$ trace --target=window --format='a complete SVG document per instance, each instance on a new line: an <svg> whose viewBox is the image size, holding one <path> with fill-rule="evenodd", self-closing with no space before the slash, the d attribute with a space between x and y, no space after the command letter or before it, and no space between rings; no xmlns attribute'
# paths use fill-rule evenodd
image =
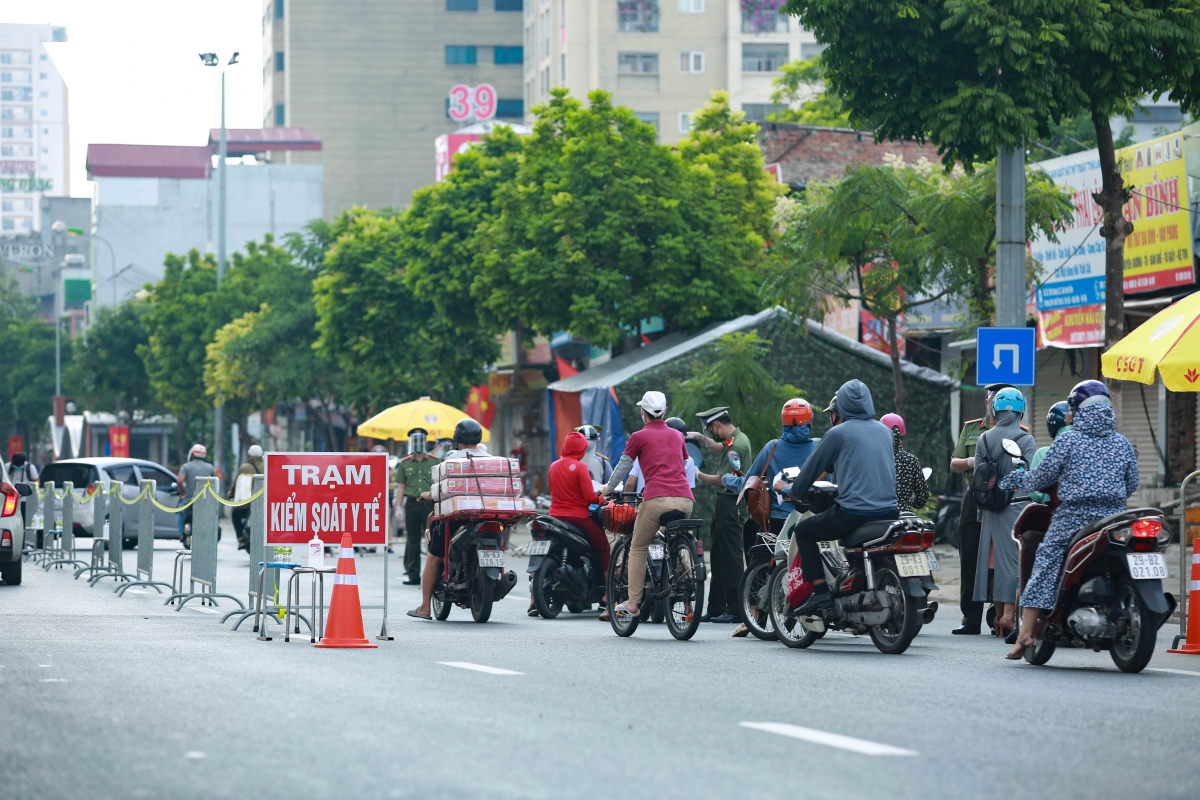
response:
<svg viewBox="0 0 1200 800"><path fill-rule="evenodd" d="M658 112L634 112L635 116L642 122L653 126L657 130L659 126L659 120L660 116Z"/></svg>
<svg viewBox="0 0 1200 800"><path fill-rule="evenodd" d="M826 49L827 45L813 42L814 43L802 43L800 47L800 56L801 60L808 60L814 58L822 53Z"/></svg>
<svg viewBox="0 0 1200 800"><path fill-rule="evenodd" d="M705 57L703 52L697 52L681 52L680 57L679 70L683 73L705 73Z"/></svg>
<svg viewBox="0 0 1200 800"><path fill-rule="evenodd" d="M689 14L700 14L705 12L705 0L679 0L679 9L680 13Z"/></svg>
<svg viewBox="0 0 1200 800"><path fill-rule="evenodd" d="M754 11L743 11L742 18L742 33L787 33L789 29L789 19L786 15L770 10L758 10Z"/></svg>
<svg viewBox="0 0 1200 800"><path fill-rule="evenodd" d="M284 0L275 0L274 5L274 15L276 19L282 19L284 16Z"/></svg>
<svg viewBox="0 0 1200 800"><path fill-rule="evenodd" d="M469 11L473 12L478 10L478 0L446 0L446 11Z"/></svg>
<svg viewBox="0 0 1200 800"><path fill-rule="evenodd" d="M494 49L494 63L498 65L514 65L523 63L524 57L524 48L521 46L496 46Z"/></svg>
<svg viewBox="0 0 1200 800"><path fill-rule="evenodd" d="M507 11L523 11L523 0L495 0L494 10L498 12Z"/></svg>
<svg viewBox="0 0 1200 800"><path fill-rule="evenodd" d="M284 52L275 52L275 72L284 72Z"/></svg>
<svg viewBox="0 0 1200 800"><path fill-rule="evenodd" d="M5 218L2 222L1 228L6 231L10 231L15 229L15 222L13 219Z"/></svg>
<svg viewBox="0 0 1200 800"><path fill-rule="evenodd" d="M111 481L132 486L137 486L138 482L132 463L105 468Z"/></svg>
<svg viewBox="0 0 1200 800"><path fill-rule="evenodd" d="M285 126L285 108L284 104L277 104L275 107L275 126Z"/></svg>
<svg viewBox="0 0 1200 800"><path fill-rule="evenodd" d="M656 33L659 29L659 0L618 0L618 31L623 32L637 32Z"/></svg>
<svg viewBox="0 0 1200 800"><path fill-rule="evenodd" d="M752 122L762 122L767 120L768 115L781 113L786 110L789 106L766 103L746 103L741 107L746 116L746 120Z"/></svg>
<svg viewBox="0 0 1200 800"><path fill-rule="evenodd" d="M477 63L477 46L446 45L445 48L445 63L450 64L464 64L473 65Z"/></svg>
<svg viewBox="0 0 1200 800"><path fill-rule="evenodd" d="M785 42L778 44L743 44L742 72L777 72L788 60L788 46Z"/></svg>
<svg viewBox="0 0 1200 800"><path fill-rule="evenodd" d="M618 73L656 74L659 72L659 60L658 53L618 53Z"/></svg>
<svg viewBox="0 0 1200 800"><path fill-rule="evenodd" d="M511 99L499 98L497 102L496 116L500 118L506 118L519 119L524 117L524 102L521 98Z"/></svg>
<svg viewBox="0 0 1200 800"><path fill-rule="evenodd" d="M541 32L541 39L540 58L544 59L549 57L551 52L551 20L550 11L548 8L539 16Z"/></svg>
<svg viewBox="0 0 1200 800"><path fill-rule="evenodd" d="M688 133L690 130L690 113L686 112L680 112L678 118L678 127L679 133L684 134Z"/></svg>
<svg viewBox="0 0 1200 800"><path fill-rule="evenodd" d="M566 72L567 68L566 53L561 53L559 59L559 66L560 76L559 81L560 85L566 85Z"/></svg>
<svg viewBox="0 0 1200 800"><path fill-rule="evenodd" d="M97 477L95 469L91 465L67 462L47 464L42 470L39 481L42 486L51 483L58 489L62 489L64 482L71 481L77 492L95 481Z"/></svg>
<svg viewBox="0 0 1200 800"><path fill-rule="evenodd" d="M48 74L44 72L40 73L39 74L39 79L44 80L48 79Z"/></svg>

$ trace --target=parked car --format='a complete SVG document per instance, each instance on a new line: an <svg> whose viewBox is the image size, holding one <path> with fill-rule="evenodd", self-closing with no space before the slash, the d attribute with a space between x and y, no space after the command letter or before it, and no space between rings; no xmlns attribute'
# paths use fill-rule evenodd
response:
<svg viewBox="0 0 1200 800"><path fill-rule="evenodd" d="M115 482L121 484L123 497L131 499L139 494L140 480L156 480L156 498L160 504L170 507L178 506L177 476L165 467L146 460L126 458L104 457L68 459L46 465L38 479L43 487L52 483L60 492L65 481L71 481L78 495L95 491L97 484L107 487ZM91 537L95 534L94 503L76 504L73 516L75 535ZM155 538L178 539L179 535L175 514L155 508ZM123 515L122 538L126 547L131 547L136 543L137 519L128 513ZM110 539L116 539L116 533L110 531ZM61 509L61 501L56 501L55 508Z"/></svg>
<svg viewBox="0 0 1200 800"><path fill-rule="evenodd" d="M0 578L8 585L20 585L22 578L22 555L24 540L24 528L21 510L21 498L32 494L32 487L27 484L10 484L4 465L0 462Z"/></svg>

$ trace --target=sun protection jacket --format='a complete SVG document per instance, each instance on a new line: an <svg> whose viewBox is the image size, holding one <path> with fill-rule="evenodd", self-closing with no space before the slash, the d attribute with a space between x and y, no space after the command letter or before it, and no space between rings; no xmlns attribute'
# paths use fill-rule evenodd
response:
<svg viewBox="0 0 1200 800"><path fill-rule="evenodd" d="M597 494L593 487L591 475L587 467L581 459L587 449L588 441L581 433L573 432L567 435L563 447L563 456L551 465L548 472L551 498L551 505L548 512L551 517L587 517L589 513L588 506L600 502Z"/></svg>

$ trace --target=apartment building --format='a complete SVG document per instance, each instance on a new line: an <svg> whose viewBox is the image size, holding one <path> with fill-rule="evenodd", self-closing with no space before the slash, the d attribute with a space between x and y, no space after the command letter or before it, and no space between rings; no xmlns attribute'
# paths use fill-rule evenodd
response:
<svg viewBox="0 0 1200 800"><path fill-rule="evenodd" d="M687 133L692 113L708 101L714 89L728 89L732 107L745 111L749 120L760 121L777 108L771 103L772 82L785 62L816 56L822 49L813 35L798 26L795 19L741 0L526 0L524 19L525 78L524 97L527 110L548 98L551 87L565 86L580 99L595 87L612 92L616 103L632 108L641 119L658 127L660 141L672 144Z"/></svg>
<svg viewBox="0 0 1200 800"><path fill-rule="evenodd" d="M320 159L325 168L324 206L326 218L356 204L374 208L406 206L414 190L436 181L435 139L463 127L448 115L450 88L457 84L494 86L497 93L496 119L520 123L526 114L522 90L522 10L536 0L344 0L338 3L262 0L263 126L303 127L324 143ZM303 164L314 156L301 152L272 154L270 158Z"/></svg>
<svg viewBox="0 0 1200 800"><path fill-rule="evenodd" d="M69 196L67 89L43 43L66 41L66 28L46 25L0 24L0 237L27 235L42 229L41 215L42 196Z"/></svg>

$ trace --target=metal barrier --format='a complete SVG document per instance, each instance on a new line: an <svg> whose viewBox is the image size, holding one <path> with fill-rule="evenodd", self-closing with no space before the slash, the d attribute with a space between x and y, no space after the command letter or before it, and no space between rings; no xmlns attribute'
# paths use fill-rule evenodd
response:
<svg viewBox="0 0 1200 800"><path fill-rule="evenodd" d="M95 485L95 490L89 499L93 506L93 539L90 565L76 570L73 577L77 580L85 573L107 572L111 569L105 561L105 557L108 546L108 539L105 534L108 516L108 508L111 503L108 487L101 482Z"/></svg>
<svg viewBox="0 0 1200 800"><path fill-rule="evenodd" d="M122 484L113 482L108 503L109 538L107 547L108 571L96 574L89 581L89 586L95 586L98 581L108 577L123 581L136 580L138 576L124 572L123 561L124 537L124 518L126 505L133 505L139 501L136 499L128 503L124 500Z"/></svg>
<svg viewBox="0 0 1200 800"><path fill-rule="evenodd" d="M219 510L219 479L214 477L196 478L195 505L192 517L192 531L190 552L191 568L189 579L189 591L183 592L181 571L179 588L163 604L170 604L178 600L177 611L192 599L200 598L203 604L216 605L215 598L221 597L233 600L243 609L245 608L240 599L232 595L217 592L217 557ZM183 552L179 551L176 561L178 566ZM196 592L197 583L202 587L202 591Z"/></svg>
<svg viewBox="0 0 1200 800"><path fill-rule="evenodd" d="M1188 475L1181 483L1179 504L1180 588L1180 595L1178 599L1179 621L1179 632L1174 638L1171 646L1172 650L1178 648L1181 641L1186 641L1187 617L1192 610L1189 606L1190 593L1189 586L1191 571L1190 566L1196 554L1196 542L1193 541L1189 558L1187 542L1187 491L1189 484L1200 478L1200 469Z"/></svg>
<svg viewBox="0 0 1200 800"><path fill-rule="evenodd" d="M30 497L26 499L27 518L23 548L23 559L30 560L40 558L44 552L42 540L43 521L43 498L46 494L37 483L33 484L34 490ZM32 541L28 535L32 532L37 532Z"/></svg>
<svg viewBox="0 0 1200 800"><path fill-rule="evenodd" d="M141 490L138 500L138 539L137 580L125 583L113 590L120 597L129 589L136 586L151 586L161 594L160 586L175 590L171 584L153 580L154 544L154 509L153 500L156 490L156 480L142 480L140 484Z"/></svg>
<svg viewBox="0 0 1200 800"><path fill-rule="evenodd" d="M254 475L252 479L252 498L248 520L250 565L247 608L231 610L221 618L222 625L233 616L239 617L231 629L236 631L247 618L253 615L259 594L260 574L264 568L259 558L266 558L265 531L266 516L265 511L265 475ZM278 570L269 570L263 591L270 597L276 597L278 589ZM257 622L253 632L258 632ZM278 617L271 617L278 622ZM275 611L279 610L276 604Z"/></svg>
<svg viewBox="0 0 1200 800"><path fill-rule="evenodd" d="M88 566L87 563L75 558L76 550L74 531L74 507L77 499L74 493L73 482L65 481L63 485L61 526L58 535L58 558L49 560L43 565L43 569L48 571L52 567L61 567L65 565L73 565Z"/></svg>

